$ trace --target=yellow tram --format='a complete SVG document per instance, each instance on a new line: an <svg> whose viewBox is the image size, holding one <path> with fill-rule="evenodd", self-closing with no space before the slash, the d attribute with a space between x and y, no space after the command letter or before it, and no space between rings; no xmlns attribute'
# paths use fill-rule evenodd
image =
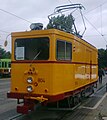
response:
<svg viewBox="0 0 107 120"><path fill-rule="evenodd" d="M98 83L97 82L98 76L98 69L97 56L98 58L97 52L98 52L96 48L84 40L72 34L62 31L55 29L49 29L47 30L34 30L23 32L18 32L12 33L12 60L11 69L12 67L11 76L11 89L9 93L7 93L8 98L13 98L18 99L18 103L20 103L20 99L24 100L22 106L17 106L17 112L22 113L28 113L28 110L33 110L35 103L39 103L38 102L46 104L53 102L58 102L67 98L71 98L77 95L80 99L83 95L83 93L86 94L86 92L90 94L93 92L94 84Z"/></svg>

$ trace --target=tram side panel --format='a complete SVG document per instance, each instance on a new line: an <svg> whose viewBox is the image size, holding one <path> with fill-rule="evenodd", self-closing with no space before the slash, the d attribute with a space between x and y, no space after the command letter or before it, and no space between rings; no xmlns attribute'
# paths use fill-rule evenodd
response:
<svg viewBox="0 0 107 120"><path fill-rule="evenodd" d="M64 62L56 64L53 69L54 71L53 87L54 91L53 93L56 94L67 93L65 92L75 91L77 89L84 87L97 81L97 69L98 71L97 64L97 50L91 46L90 48L90 45L86 45L89 43L81 43L81 41L77 42L79 41L74 40L74 42L72 39L72 48L73 46L71 53L72 51L72 61L68 63Z"/></svg>
<svg viewBox="0 0 107 120"><path fill-rule="evenodd" d="M67 42L71 42L72 44L72 58L70 62L66 62L66 61L61 62L61 60L57 60L58 63L53 65L54 66L53 69L53 90L54 88L53 93L55 94L59 94L68 92L73 91L77 89L81 88L89 84L93 83L97 81L97 69L98 71L97 64L97 52L96 48L95 48L86 42L82 40L79 38L74 38L76 39L69 38L65 36L63 36L63 37L59 35L59 36L56 35L55 37ZM57 42L57 39L56 40Z"/></svg>

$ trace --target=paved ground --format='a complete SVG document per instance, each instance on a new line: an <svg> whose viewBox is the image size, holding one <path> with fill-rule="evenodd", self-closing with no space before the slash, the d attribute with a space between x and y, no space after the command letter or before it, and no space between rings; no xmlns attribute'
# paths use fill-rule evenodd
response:
<svg viewBox="0 0 107 120"><path fill-rule="evenodd" d="M103 77L103 83L101 84L98 83L98 88L95 94L94 94L89 98L82 103L77 109L68 111L69 110L42 110L40 109L29 114L16 119L14 120L103 120L102 118L104 118L104 120L106 120L107 114L107 98L106 87L104 85L106 84L107 80L107 76ZM9 91L10 87L10 80L8 79L0 79L0 120L9 120L13 116L17 115L16 110L16 100L11 99L7 99L6 94Z"/></svg>
<svg viewBox="0 0 107 120"><path fill-rule="evenodd" d="M0 77L0 120L8 120L9 117L14 115L17 114L16 111L16 101L12 99L7 99L7 93L10 89L10 79L9 78L1 79Z"/></svg>

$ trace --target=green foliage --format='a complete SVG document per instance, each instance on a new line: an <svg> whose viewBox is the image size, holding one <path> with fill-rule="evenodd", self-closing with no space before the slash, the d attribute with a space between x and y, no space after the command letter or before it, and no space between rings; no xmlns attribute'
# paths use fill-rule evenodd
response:
<svg viewBox="0 0 107 120"><path fill-rule="evenodd" d="M9 51L7 52L2 48L0 48L0 59L4 59L9 58L10 60L11 56L11 53Z"/></svg>
<svg viewBox="0 0 107 120"><path fill-rule="evenodd" d="M103 49L98 49L98 62L99 68L106 68L107 66L107 50Z"/></svg>
<svg viewBox="0 0 107 120"><path fill-rule="evenodd" d="M53 28L62 30L68 32L72 33L73 31L72 27L73 27L74 20L72 15L68 15L68 16L63 15L59 16L59 14L56 18L55 15L53 18L52 16L47 26L47 29L49 29Z"/></svg>

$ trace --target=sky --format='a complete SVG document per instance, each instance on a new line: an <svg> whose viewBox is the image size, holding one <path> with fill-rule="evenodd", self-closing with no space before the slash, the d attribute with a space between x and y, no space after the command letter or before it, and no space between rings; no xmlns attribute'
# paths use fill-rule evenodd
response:
<svg viewBox="0 0 107 120"><path fill-rule="evenodd" d="M30 29L30 24L33 23L40 22L44 24L44 26L45 28L49 21L48 19L48 15L52 14L54 11L55 7L62 5L71 4L82 4L85 8L85 10L82 10L86 27L87 28L85 33L83 37L85 40L93 45L97 48L99 49L102 48L106 49L107 41L107 0L0 0L0 44L4 49L4 42L7 36L12 32L29 31ZM84 30L84 28L82 20L80 15L76 12L77 13L73 14L75 18L75 22L77 27L81 34ZM5 49L8 51L11 51L11 37L10 35L7 39L8 41L8 45ZM17 16L19 17L16 17L12 15L13 14ZM13 13L12 14L8 14L11 13Z"/></svg>

